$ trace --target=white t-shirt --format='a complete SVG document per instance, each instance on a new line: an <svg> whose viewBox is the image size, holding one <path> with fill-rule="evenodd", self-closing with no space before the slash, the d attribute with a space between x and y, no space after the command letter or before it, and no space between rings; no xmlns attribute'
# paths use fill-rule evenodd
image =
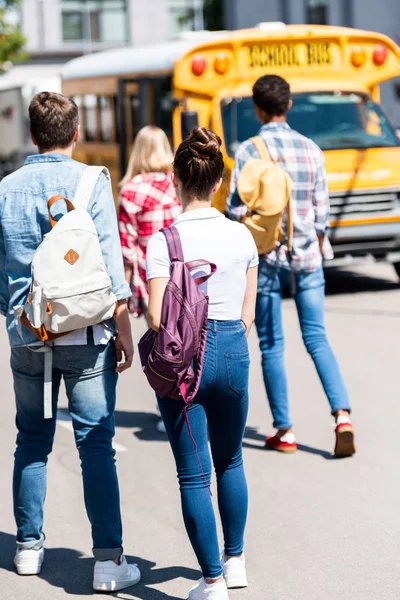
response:
<svg viewBox="0 0 400 600"><path fill-rule="evenodd" d="M246 288L246 277L247 269L258 265L259 260L256 246L251 234L244 225L227 219L217 210L213 208L202 208L182 213L174 223L180 235L185 262L189 262L198 259L204 259L217 265L217 272L206 282L199 287L209 296L209 318L217 320L237 320L241 318L242 307ZM163 277L170 277L170 260L165 236L160 232L153 235L148 242L146 259L147 273L147 280ZM211 272L208 267L200 267L192 270L191 274L197 276Z"/></svg>

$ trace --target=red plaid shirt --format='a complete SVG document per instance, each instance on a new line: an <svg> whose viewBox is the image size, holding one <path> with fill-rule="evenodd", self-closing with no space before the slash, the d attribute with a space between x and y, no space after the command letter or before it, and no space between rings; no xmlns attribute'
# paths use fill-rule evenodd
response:
<svg viewBox="0 0 400 600"><path fill-rule="evenodd" d="M121 243L125 266L132 268L132 275L131 284L132 296L129 300L129 310L139 317L148 306L148 288L146 280L146 249L149 238L162 228L170 226L181 213L181 206L176 197L170 173L146 173L135 177L132 181L121 188L119 199L119 227Z"/></svg>

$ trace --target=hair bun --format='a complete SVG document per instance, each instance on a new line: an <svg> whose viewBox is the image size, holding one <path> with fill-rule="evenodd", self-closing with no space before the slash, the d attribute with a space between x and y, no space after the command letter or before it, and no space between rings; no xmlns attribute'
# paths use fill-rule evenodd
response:
<svg viewBox="0 0 400 600"><path fill-rule="evenodd" d="M200 158L205 158L205 159L214 157L220 153L221 139L218 135L211 130L204 127L197 126L191 133L188 139L190 149L194 155Z"/></svg>

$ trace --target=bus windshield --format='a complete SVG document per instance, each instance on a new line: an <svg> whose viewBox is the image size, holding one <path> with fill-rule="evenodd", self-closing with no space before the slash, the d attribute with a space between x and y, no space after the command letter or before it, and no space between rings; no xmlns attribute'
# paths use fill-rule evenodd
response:
<svg viewBox="0 0 400 600"><path fill-rule="evenodd" d="M311 139L320 146L322 150L355 149L364 149L374 147L392 147L400 145L395 131L379 106L366 95L358 93L330 92L312 93L293 94L293 106L287 116L288 124L294 129ZM251 97L223 99L221 106L223 123L226 146L229 155L233 156L240 143L258 133L260 125L256 118Z"/></svg>

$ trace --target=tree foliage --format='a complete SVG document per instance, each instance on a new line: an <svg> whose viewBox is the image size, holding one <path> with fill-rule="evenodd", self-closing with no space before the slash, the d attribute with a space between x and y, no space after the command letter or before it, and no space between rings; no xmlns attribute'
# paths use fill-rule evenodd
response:
<svg viewBox="0 0 400 600"><path fill-rule="evenodd" d="M18 25L15 25L9 22L7 18L7 11L11 8L17 8L20 3L20 0L0 0L0 72L6 69L9 64L26 59L26 55L23 51L26 41L20 30Z"/></svg>

